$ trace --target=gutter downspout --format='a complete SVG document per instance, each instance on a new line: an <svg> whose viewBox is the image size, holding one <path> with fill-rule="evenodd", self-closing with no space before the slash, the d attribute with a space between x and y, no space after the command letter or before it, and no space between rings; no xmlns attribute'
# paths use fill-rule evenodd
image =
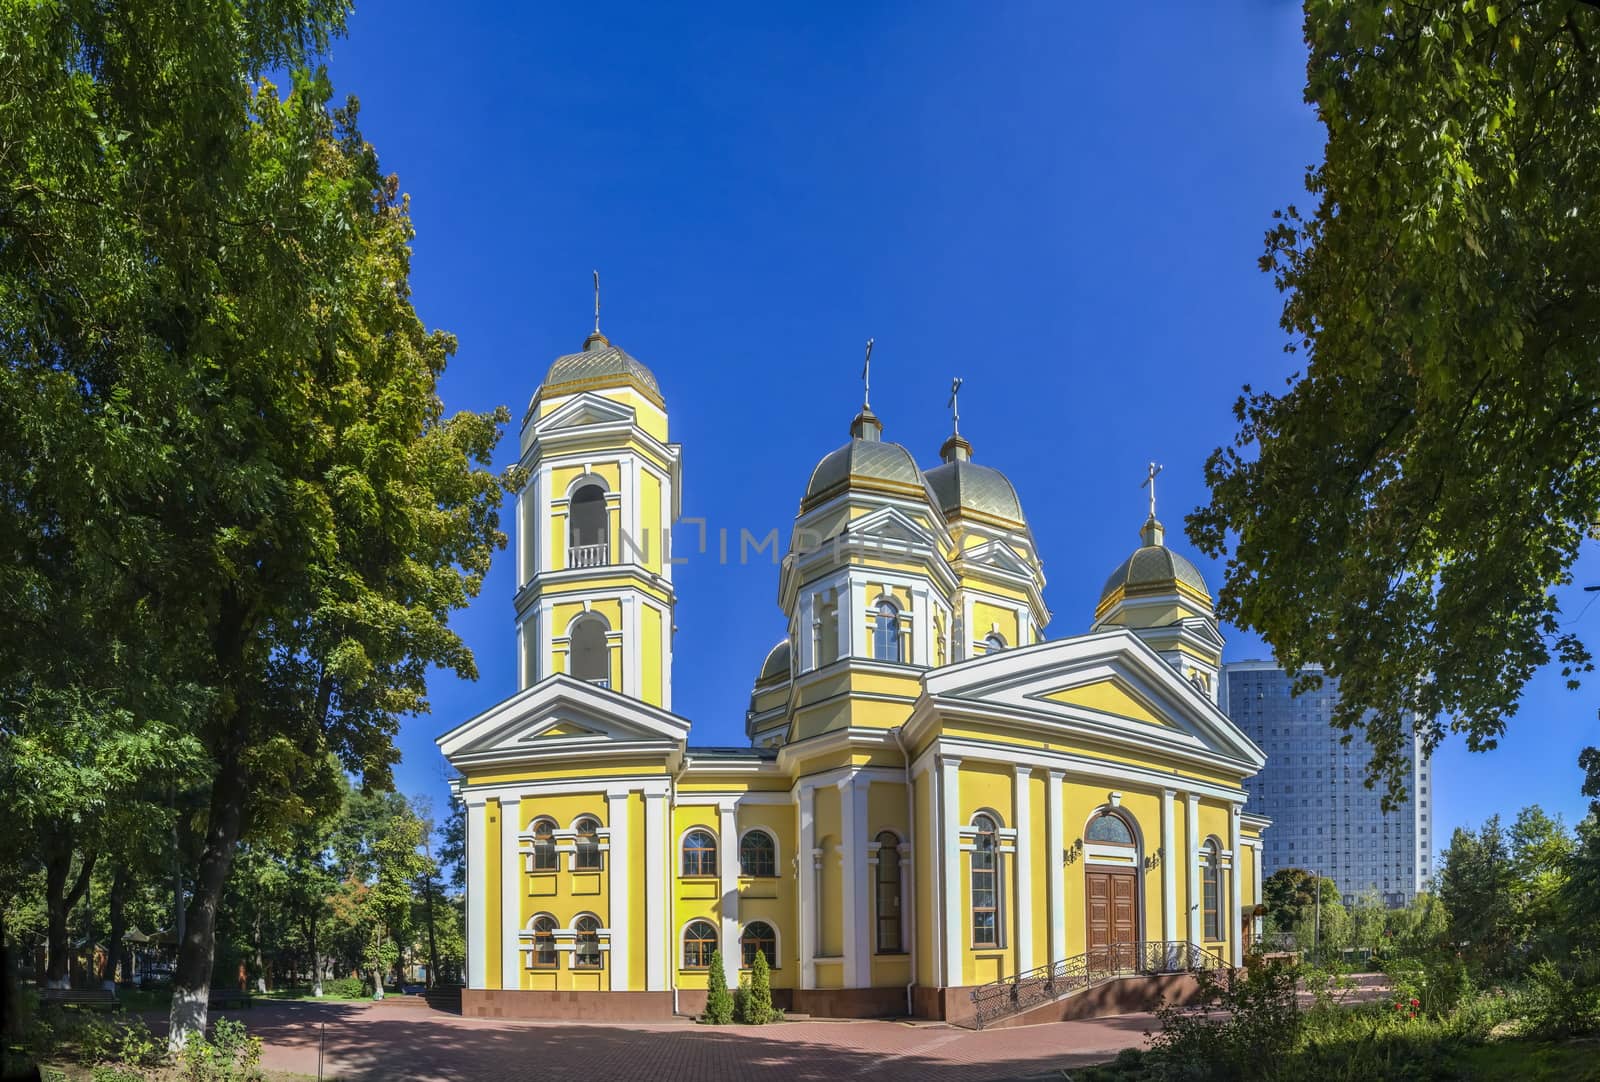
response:
<svg viewBox="0 0 1600 1082"><path fill-rule="evenodd" d="M915 802L909 750L903 740L903 727L897 726L890 730L904 757L908 816L906 829L912 869L910 897L901 911L909 916L906 923L907 949L909 961L908 982L906 988L907 1017L914 1017L913 990L917 978L916 897L915 868Z"/></svg>

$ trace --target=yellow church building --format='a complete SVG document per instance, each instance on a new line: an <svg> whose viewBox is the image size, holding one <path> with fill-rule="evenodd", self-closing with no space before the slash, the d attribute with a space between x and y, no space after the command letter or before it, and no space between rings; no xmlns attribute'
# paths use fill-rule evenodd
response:
<svg viewBox="0 0 1600 1082"><path fill-rule="evenodd" d="M1166 543L1153 504L1138 545L1110 575L1086 633L1048 640L1042 565L1017 491L956 432L925 470L864 403L843 445L821 457L805 482L777 589L787 629L754 675L744 748L697 747L672 703L675 586L668 533L679 515L682 466L662 390L651 371L598 332L579 351L555 359L523 418L519 450L527 479L515 506L519 692L438 738L467 816L467 1015L661 1019L702 1009L712 950L721 950L730 985L764 952L777 1004L810 1015L993 1019L1026 1002L1049 1002L1114 972L1134 981L1205 964L1240 964L1258 920L1264 819L1245 812L1244 781L1264 766L1264 755L1217 707L1222 640L1203 576Z"/></svg>

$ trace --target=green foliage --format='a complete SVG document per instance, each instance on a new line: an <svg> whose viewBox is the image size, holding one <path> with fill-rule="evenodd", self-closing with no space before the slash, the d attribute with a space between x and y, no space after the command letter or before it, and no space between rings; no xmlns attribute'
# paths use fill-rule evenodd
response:
<svg viewBox="0 0 1600 1082"><path fill-rule="evenodd" d="M1296 1000L1296 969L1291 963L1262 961L1242 970L1219 971L1201 970L1196 975L1199 987L1193 1006L1163 1005L1157 1013L1162 1029L1150 1039L1152 1053L1168 1065L1182 1065L1184 1077L1196 1079L1250 1079L1260 1077L1261 1065L1273 1063L1296 1048L1304 1019Z"/></svg>
<svg viewBox="0 0 1600 1082"><path fill-rule="evenodd" d="M1188 517L1189 536L1209 556L1229 556L1217 607L1222 619L1260 633L1291 672L1317 661L1340 682L1335 724L1365 734L1374 752L1367 775L1393 798L1405 790L1415 729L1427 754L1452 730L1478 751L1494 748L1529 678L1553 659L1573 683L1592 667L1589 651L1561 615L1554 588L1565 584L1600 501L1600 236L1588 224L1600 210L1599 7L1578 2L1386 4L1380 0L1305 0L1306 98L1327 130L1323 160L1305 175L1312 209L1286 208L1269 230L1261 263L1285 295L1281 324L1305 363L1280 393L1247 389L1235 407L1239 432L1206 462L1211 501Z"/></svg>
<svg viewBox="0 0 1600 1082"><path fill-rule="evenodd" d="M323 982L324 997L351 999L362 998L364 994L371 994L363 978L337 978Z"/></svg>
<svg viewBox="0 0 1600 1082"><path fill-rule="evenodd" d="M708 1024L723 1025L730 1023L733 1019L733 1000L728 988L723 966L722 956L719 950L714 950L711 956L707 980L708 984L707 1000L702 1020Z"/></svg>
<svg viewBox="0 0 1600 1082"><path fill-rule="evenodd" d="M1582 953L1563 966L1547 959L1536 962L1530 967L1529 981L1520 998L1519 1008L1527 1035L1548 1039L1558 1039L1600 1031L1600 958L1590 953Z"/></svg>
<svg viewBox="0 0 1600 1082"><path fill-rule="evenodd" d="M227 1018L219 1018L214 1022L210 1036L198 1035L191 1037L177 1056L177 1064L182 1082L264 1082L265 1076L260 1066L262 1043L259 1038L249 1036L244 1024Z"/></svg>
<svg viewBox="0 0 1600 1082"><path fill-rule="evenodd" d="M764 951L757 950L752 963L748 999L743 1020L750 1024L765 1024L775 1020L775 1012L772 1003L770 980L770 970Z"/></svg>

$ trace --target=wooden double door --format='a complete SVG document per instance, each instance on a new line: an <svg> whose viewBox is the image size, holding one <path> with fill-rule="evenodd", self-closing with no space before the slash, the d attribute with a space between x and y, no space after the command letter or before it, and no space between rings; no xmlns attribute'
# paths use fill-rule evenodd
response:
<svg viewBox="0 0 1600 1082"><path fill-rule="evenodd" d="M1087 944L1090 968L1135 968L1137 961L1138 923L1137 910L1137 879L1133 869L1087 867L1086 872L1086 888Z"/></svg>

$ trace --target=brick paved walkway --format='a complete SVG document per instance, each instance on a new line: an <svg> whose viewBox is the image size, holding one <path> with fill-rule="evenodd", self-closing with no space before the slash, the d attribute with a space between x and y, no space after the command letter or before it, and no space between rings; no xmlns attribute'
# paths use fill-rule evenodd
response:
<svg viewBox="0 0 1600 1082"><path fill-rule="evenodd" d="M871 1021L799 1021L764 1027L705 1027L686 1023L624 1024L515 1022L469 1018L433 1012L413 1000L379 1003L264 1004L244 1012L230 1012L265 1041L264 1067L316 1076L319 1034L326 1033L325 1077L357 1082L384 1080L439 1082L480 1079L535 1082L702 1082L725 1079L795 1082L976 1082L1054 1074L1060 1068L1105 1061L1122 1048L1140 1046L1153 1018L1142 1014L977 1033L938 1024Z"/></svg>

